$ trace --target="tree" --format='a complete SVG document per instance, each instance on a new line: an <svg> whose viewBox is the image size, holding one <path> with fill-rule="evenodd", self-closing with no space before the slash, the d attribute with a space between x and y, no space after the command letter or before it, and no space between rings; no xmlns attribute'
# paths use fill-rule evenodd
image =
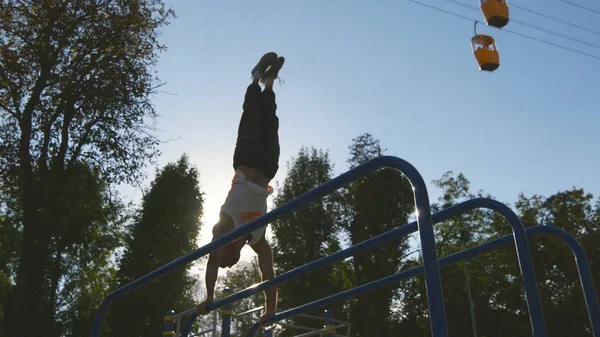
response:
<svg viewBox="0 0 600 337"><path fill-rule="evenodd" d="M347 196L344 200L348 203L346 216L349 220L346 227L353 245L406 224L414 210L414 197L410 183L397 169L379 169L369 176L359 180L346 188ZM356 298L352 312L352 318L353 330L363 337L391 334L390 326L391 322L390 309L394 293L394 287L386 287ZM373 251L356 255L353 260L355 280L354 285L358 286L396 273L402 264L401 260L408 247L408 239L404 238L398 242L393 242L380 247ZM370 134L366 133L355 138L349 148L350 152L349 162L351 169L369 160L382 155L386 151L380 147L379 141Z"/></svg>
<svg viewBox="0 0 600 337"><path fill-rule="evenodd" d="M55 313L54 336L79 336L89 333L97 307L108 293L110 285L114 277L115 267L112 261L116 250L123 245L123 224L128 219L124 211L125 206L113 196L108 185L102 180L97 170L91 170L87 165L79 164L75 168L65 188L69 191L66 197L66 208L59 213L63 215L51 240L47 274L49 278L48 288L49 304Z"/></svg>
<svg viewBox="0 0 600 337"><path fill-rule="evenodd" d="M173 13L159 0L139 0L135 1L77 1L1 2L0 7L0 113L0 176L17 184L22 213L22 236L15 285L7 301L8 336L37 336L46 334L45 325L37 324L21 329L26 317L49 317L54 314L48 306L48 295L44 290L53 233L59 228L62 215L55 210L61 209L66 195L65 182L78 162L83 162L100 171L101 176L109 183L132 182L140 180L142 166L157 156L157 139L145 123L157 115L150 99L159 84L151 70L157 61L157 53L165 48L158 41L159 29L167 24Z"/></svg>
<svg viewBox="0 0 600 337"><path fill-rule="evenodd" d="M46 336L79 335L89 332L95 307L106 293L110 281L111 259L113 253L121 244L121 226L123 206L110 191L106 183L102 180L97 171L82 163L76 163L65 182L65 197L61 205L65 208L56 210L62 217L50 240L49 253L46 274L48 276L44 284L45 304L53 314L40 317L37 322L45 327ZM5 234L0 240L7 240L0 246L8 248L0 253L2 269L9 279L14 279L16 262L20 254L17 243L21 233L22 209L15 194L7 191L3 196L6 207L0 230ZM86 307L79 304L92 294L94 295Z"/></svg>
<svg viewBox="0 0 600 337"><path fill-rule="evenodd" d="M523 288L523 284L514 245L510 245L489 253L481 255L468 261L468 270L478 336L529 336L531 329ZM529 241L548 330L551 336L586 336L590 334L588 319L575 265L572 255L561 241L549 236L537 236ZM521 195L515 205L519 216L526 227L537 226L545 224L563 228L574 235L583 245L592 266L597 260L598 252L597 245L587 245L593 241L597 242L600 222L596 216L598 209L591 204L592 196L579 189L559 192L547 198L537 195L527 198ZM462 251L461 238L466 249L512 233L510 226L502 217L494 212L478 210L463 216L448 220L435 226L439 257ZM401 334L412 335L430 335L424 277L420 276L401 283L397 299L396 331ZM470 317L464 272L464 262L441 268L442 282L450 335L472 336ZM470 191L469 182L462 174L456 176L448 171L441 179L433 182L444 194L432 208L435 212L475 197L491 197L480 192L475 194ZM418 257L410 262L410 268L423 263ZM592 267L594 279L600 276ZM461 237L461 231L465 231L470 234Z"/></svg>
<svg viewBox="0 0 600 337"><path fill-rule="evenodd" d="M532 254L541 297L548 329L550 336L589 336L591 331L577 269L572 253L561 240L552 236L542 235L530 240L533 249ZM599 239L600 223L595 216L599 208L594 209L593 196L582 189L574 188L573 189L559 192L546 198L537 195L527 198L521 194L516 204L526 227L544 225L551 225L564 229L572 235L581 243L592 266L592 275L597 284L600 273L596 267L600 251L596 246Z"/></svg>
<svg viewBox="0 0 600 337"><path fill-rule="evenodd" d="M188 163L187 156L183 155L176 163L169 163L157 173L148 193L143 197L141 208L129 228L129 236L126 242L126 250L120 261L117 276L118 285L123 286L193 250L200 231L204 197L199 187L199 172ZM189 265L178 269L138 289L121 299L116 300L110 309L109 326L114 336L149 336L163 329L163 314L168 310L183 311L193 305L192 298L194 279L188 275Z"/></svg>
<svg viewBox="0 0 600 337"><path fill-rule="evenodd" d="M274 236L274 258L276 265L277 273L281 274L325 256L340 249L340 244L338 236L340 230L337 195L333 194L314 201L289 215L281 217L271 224ZM282 186L278 186L278 193L275 199L275 207L279 207L306 192L332 179L332 166L329 159L328 153L314 148L303 147L295 158L288 163L288 173ZM319 270L285 283L281 286L279 306L283 308L292 308L323 297L331 295L343 289L344 283L344 275L336 270L345 270L343 264L332 271ZM339 305L334 308L337 317L343 314L343 306ZM293 320L300 324L310 324L315 323L310 321L306 322L299 318Z"/></svg>

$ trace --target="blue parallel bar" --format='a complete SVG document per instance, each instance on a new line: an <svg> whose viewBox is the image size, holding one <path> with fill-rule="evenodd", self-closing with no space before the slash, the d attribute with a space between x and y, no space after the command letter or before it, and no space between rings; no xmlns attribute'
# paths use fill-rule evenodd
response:
<svg viewBox="0 0 600 337"><path fill-rule="evenodd" d="M580 271L580 279L583 287L591 323L595 337L600 337L600 311L587 259L581 246L570 234L563 230L552 226L539 226L528 228L526 232L530 236L538 235L542 233L554 235L564 240L571 249L576 258L576 262ZM366 284L295 308L277 314L265 321L265 323L273 323L293 316L308 311L316 309L372 291L408 278L416 276L423 272L423 265L413 268ZM510 244L513 240L513 236L508 235L503 237L489 242L440 259L439 262L441 266L456 263L496 249L502 246ZM259 327L258 323L254 323L247 336L253 337ZM586 272L581 273L582 269Z"/></svg>
<svg viewBox="0 0 600 337"><path fill-rule="evenodd" d="M285 273L273 279L254 285L223 299L217 300L210 305L216 308L248 297L269 287L281 284L289 280L306 274L310 272L346 258L375 248L392 241L397 240L418 230L417 222L413 222L362 242L346 249L327 256ZM476 198L448 208L432 215L433 223L439 223L456 216L473 210L477 208L486 208L497 212L504 216L510 223L515 233L515 228L524 228L518 216L506 205L495 200L483 198ZM185 327L182 331L182 336L187 337L189 332ZM196 318L195 313L187 319L191 320L190 326ZM537 293L537 283L534 279L534 285ZM532 313L532 308L530 305L529 310L530 317ZM530 259L530 268L533 269L533 264ZM524 260L520 259L520 264L523 264ZM525 293L529 290L525 286ZM516 242L517 248L520 243ZM541 301L539 306L541 311ZM519 254L518 248L516 253Z"/></svg>
<svg viewBox="0 0 600 337"><path fill-rule="evenodd" d="M590 268L589 262L581 244L569 233L562 229L552 226L535 226L527 229L527 231L530 236L537 235L541 233L553 235L563 240L571 250L574 256L579 273L580 281L582 287L590 322L594 336L600 337L600 307Z"/></svg>
<svg viewBox="0 0 600 337"><path fill-rule="evenodd" d="M396 168L404 174L413 186L415 203L418 214L417 219L424 263L427 294L430 313L432 330L435 337L448 337L446 319L438 260L436 254L432 220L429 200L424 180L417 170L408 162L400 158L389 156L380 156L344 173L322 185L311 190L278 208L220 237L208 244L175 260L110 293L102 302L96 313L91 332L91 337L99 337L102 322L106 311L113 300L145 284L166 274L175 269L185 265L254 231L267 225L283 215L289 214L301 207L371 173L376 170L385 167ZM213 304L207 306L207 310L213 310L217 307Z"/></svg>
<svg viewBox="0 0 600 337"><path fill-rule="evenodd" d="M180 337L188 337L191 330L192 326L194 322L197 317L197 313L195 311L188 316L188 318L183 326L181 331L180 333Z"/></svg>

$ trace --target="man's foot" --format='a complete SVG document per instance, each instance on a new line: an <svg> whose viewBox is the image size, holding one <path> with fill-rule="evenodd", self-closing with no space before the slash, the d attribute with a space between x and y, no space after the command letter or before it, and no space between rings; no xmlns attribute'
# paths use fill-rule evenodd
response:
<svg viewBox="0 0 600 337"><path fill-rule="evenodd" d="M281 56L279 56L276 60L271 66L271 67L266 70L264 74L261 78L261 82L265 84L273 84L273 82L278 76L279 72L283 66L284 62L285 62L285 58Z"/></svg>
<svg viewBox="0 0 600 337"><path fill-rule="evenodd" d="M277 61L277 54L273 52L269 52L269 53L264 54L256 66L252 69L251 73L255 81L261 78L265 75L265 74L269 66L273 66Z"/></svg>

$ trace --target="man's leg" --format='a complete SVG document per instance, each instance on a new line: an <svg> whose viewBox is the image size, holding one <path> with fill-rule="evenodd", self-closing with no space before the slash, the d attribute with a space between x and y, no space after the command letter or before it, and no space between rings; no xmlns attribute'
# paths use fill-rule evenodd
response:
<svg viewBox="0 0 600 337"><path fill-rule="evenodd" d="M277 55L274 53L267 53L261 59L257 65L252 71L254 79L252 83L247 88L244 101L242 114L238 129L238 135L235 148L233 162L234 170L241 165L256 168L260 163L261 143L262 119L261 88L259 84L260 79L268 67L276 61Z"/></svg>
<svg viewBox="0 0 600 337"><path fill-rule="evenodd" d="M261 142L263 166L264 173L269 179L273 179L278 170L279 166L280 148L278 131L279 129L279 120L276 114L277 106L276 101L276 97L271 84L265 84L265 89L262 93L262 108L263 114L261 122L261 127L262 131L261 138Z"/></svg>
<svg viewBox="0 0 600 337"><path fill-rule="evenodd" d="M277 109L276 96L273 90L273 84L285 60L283 57L279 57L275 64L265 75L262 79L266 89L262 92L261 99L261 108L263 113L261 126L262 130L261 141L263 168L265 174L269 179L273 179L278 170L279 166L280 148L278 131L279 129L279 120L276 114Z"/></svg>

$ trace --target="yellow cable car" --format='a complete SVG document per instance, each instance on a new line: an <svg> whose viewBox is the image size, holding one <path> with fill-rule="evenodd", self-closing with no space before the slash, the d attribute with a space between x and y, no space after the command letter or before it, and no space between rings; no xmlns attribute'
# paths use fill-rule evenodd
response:
<svg viewBox="0 0 600 337"><path fill-rule="evenodd" d="M487 24L495 27L500 28L504 27L509 21L509 9L506 0L480 0L481 4L481 10L485 18Z"/></svg>
<svg viewBox="0 0 600 337"><path fill-rule="evenodd" d="M499 67L499 54L497 49L495 43L494 39L490 36L480 34L476 34L471 40L471 44L474 52L474 56L479 66L479 70L493 71Z"/></svg>

